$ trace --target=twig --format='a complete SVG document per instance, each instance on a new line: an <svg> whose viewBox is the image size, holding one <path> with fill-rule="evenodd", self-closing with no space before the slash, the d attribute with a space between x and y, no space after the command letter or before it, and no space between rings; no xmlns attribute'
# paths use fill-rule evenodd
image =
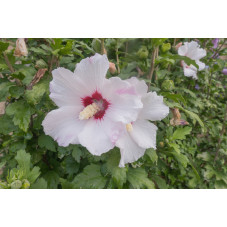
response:
<svg viewBox="0 0 227 227"><path fill-rule="evenodd" d="M5 61L7 65L11 72L12 73L16 72L15 71L12 66L10 62L6 53L3 53ZM21 85L21 84L20 80L15 78L15 81L17 85Z"/></svg>
<svg viewBox="0 0 227 227"><path fill-rule="evenodd" d="M116 55L117 69L118 74L120 74L119 60L118 51L118 39L116 39L116 50L115 48Z"/></svg>
<svg viewBox="0 0 227 227"><path fill-rule="evenodd" d="M148 76L149 82L149 87L151 82L152 82L153 72L154 74L155 60L157 48L154 48L153 52L152 53L151 59L150 68Z"/></svg>
<svg viewBox="0 0 227 227"><path fill-rule="evenodd" d="M101 53L103 56L104 52L104 48L105 50L104 45L104 38L102 38L101 41Z"/></svg>

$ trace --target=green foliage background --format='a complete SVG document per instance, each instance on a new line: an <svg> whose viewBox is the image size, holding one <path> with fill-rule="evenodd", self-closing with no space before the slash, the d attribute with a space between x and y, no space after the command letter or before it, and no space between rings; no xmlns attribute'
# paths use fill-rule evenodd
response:
<svg viewBox="0 0 227 227"><path fill-rule="evenodd" d="M85 148L79 145L71 145L66 148L58 146L52 138L44 134L41 124L47 113L58 107L49 99L49 83L52 79L51 71L60 66L74 71L76 64L84 58L92 55L96 52L102 52L101 40L97 39L27 39L28 57L14 57L16 39L0 39L0 102L6 102L5 114L0 114L0 188L31 188L35 189L56 188L107 188L111 189L124 188L170 188L227 188L227 165L226 104L226 90L227 80L222 71L227 65L225 60L211 57L216 53L222 56L227 55L226 48L213 49L212 39L197 39L200 45L207 50L207 56L201 60L207 65L206 69L198 73L198 81L185 77L179 61L183 60L189 64L195 62L187 58L179 56L174 47L176 43L193 40L191 39L112 39L108 38L103 41L108 54L109 61L116 64L117 72L113 75L108 72L107 77L116 76L125 79L135 76L145 80L150 86L150 90L164 96L165 103L171 108L178 107L183 119L190 123L186 126L171 126L169 121L173 118L172 113L160 122L156 122L158 127L157 142L157 150L148 149L143 157L136 162L128 165L124 168L119 168L120 153L117 148L99 157L91 155ZM39 69L47 69L42 79L30 89L29 85ZM224 47L225 40L221 38L219 46ZM154 65L152 65L152 57L156 51ZM150 80L149 73L154 69L153 75ZM195 89L196 83L201 89Z"/></svg>

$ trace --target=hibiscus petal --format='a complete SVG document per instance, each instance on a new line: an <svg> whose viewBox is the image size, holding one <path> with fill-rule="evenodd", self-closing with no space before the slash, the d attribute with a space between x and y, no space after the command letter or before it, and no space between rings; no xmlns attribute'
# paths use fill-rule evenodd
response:
<svg viewBox="0 0 227 227"><path fill-rule="evenodd" d="M139 112L143 105L141 101L141 99L137 94L134 86L131 85L131 84L116 77L113 77L106 81L105 86L103 89L104 95L104 97L108 99L111 103L107 111L106 112L106 117L112 119L113 121L126 123L126 124L136 120L137 117Z"/></svg>
<svg viewBox="0 0 227 227"><path fill-rule="evenodd" d="M120 162L119 167L124 167L126 163L131 163L138 160L138 159L144 155L146 149L139 147L129 134L130 133L125 132L119 139L116 143L116 146L120 148L121 158Z"/></svg>
<svg viewBox="0 0 227 227"><path fill-rule="evenodd" d="M169 107L165 105L163 101L163 97L156 94L156 92L150 92L148 93L142 97L143 108L140 113L138 117L138 119L144 119L153 121L160 120L161 120L166 117L169 113Z"/></svg>
<svg viewBox="0 0 227 227"><path fill-rule="evenodd" d="M78 137L81 144L82 145L87 148L87 149L91 154L100 156L102 154L107 152L115 146L115 141L112 140L118 139L119 132L118 131L115 124L110 120L106 119L102 121L98 120L96 121L92 119L90 119L86 124L84 128ZM113 137L118 136L115 138Z"/></svg>
<svg viewBox="0 0 227 227"><path fill-rule="evenodd" d="M42 123L44 130L45 134L50 136L55 140L57 141L60 146L67 146L70 144L77 144L79 143L78 139L78 135L85 125L85 121L82 121L78 119L79 113L81 111L80 108L76 107L69 106L65 106L53 111L49 112Z"/></svg>
<svg viewBox="0 0 227 227"><path fill-rule="evenodd" d="M195 79L198 79L197 74L197 68L195 66L191 65L190 66L184 67L184 75L187 77L191 77Z"/></svg>
<svg viewBox="0 0 227 227"><path fill-rule="evenodd" d="M109 62L106 55L101 55L96 53L94 56L83 59L81 62L76 65L76 68L74 72L75 74L87 88L92 94L95 90L101 90L106 79L105 78L107 71L109 68Z"/></svg>
<svg viewBox="0 0 227 227"><path fill-rule="evenodd" d="M178 54L182 56L186 56L193 60L198 60L206 56L206 50L202 49L198 43L194 41L189 42L191 43L185 42L178 50Z"/></svg>
<svg viewBox="0 0 227 227"><path fill-rule="evenodd" d="M137 121L133 123L133 129L131 133L130 131L130 134L133 139L137 144L139 146L143 148L152 148L156 149L156 132L158 128L153 124L146 120L137 120Z"/></svg>
<svg viewBox="0 0 227 227"><path fill-rule="evenodd" d="M146 84L144 80L139 80L139 79L135 77L130 77L132 78L125 80L128 82L132 85L135 86L137 94L142 96L142 95L146 94L148 90L148 86Z"/></svg>
<svg viewBox="0 0 227 227"><path fill-rule="evenodd" d="M196 60L196 62L199 67L199 71L203 70L204 68L205 70L205 65L206 67L205 63L202 62L198 60Z"/></svg>
<svg viewBox="0 0 227 227"><path fill-rule="evenodd" d="M51 91L50 97L56 104L58 107L67 106L81 106L81 102L80 97L85 91L85 88L75 76L71 71L64 68L58 68L52 71L53 79L50 83L50 93Z"/></svg>

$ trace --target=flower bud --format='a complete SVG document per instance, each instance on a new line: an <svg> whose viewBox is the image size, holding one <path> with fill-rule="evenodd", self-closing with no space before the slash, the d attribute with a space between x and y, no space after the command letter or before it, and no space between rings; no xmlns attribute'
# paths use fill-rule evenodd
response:
<svg viewBox="0 0 227 227"><path fill-rule="evenodd" d="M147 49L148 48L144 46L142 47L141 47L137 53L137 56L141 59L147 59L149 53Z"/></svg>
<svg viewBox="0 0 227 227"><path fill-rule="evenodd" d="M26 189L30 188L30 182L26 179L25 178L22 182L23 184L22 185L22 189Z"/></svg>
<svg viewBox="0 0 227 227"><path fill-rule="evenodd" d="M11 183L11 189L20 189L22 185L22 182L19 180L15 180L15 181Z"/></svg>
<svg viewBox="0 0 227 227"><path fill-rule="evenodd" d="M170 50L171 48L171 44L169 43L163 43L161 48L162 50L162 52L166 52Z"/></svg>
<svg viewBox="0 0 227 227"><path fill-rule="evenodd" d="M163 147L164 147L164 142L160 142L160 146Z"/></svg>
<svg viewBox="0 0 227 227"><path fill-rule="evenodd" d="M174 89L174 82L171 80L166 80L162 83L161 88L166 91L170 91Z"/></svg>
<svg viewBox="0 0 227 227"><path fill-rule="evenodd" d="M41 68L47 68L48 66L46 62L42 59L40 59L36 61L35 67L40 69Z"/></svg>
<svg viewBox="0 0 227 227"><path fill-rule="evenodd" d="M179 43L175 46L176 51L177 49L178 51L179 47L183 46L182 45L182 42L181 42Z"/></svg>
<svg viewBox="0 0 227 227"><path fill-rule="evenodd" d="M110 62L109 63L109 70L111 74L114 74L116 71L116 67L114 63Z"/></svg>
<svg viewBox="0 0 227 227"><path fill-rule="evenodd" d="M28 54L28 53L25 41L23 38L19 38L18 40L17 38L16 44L16 48L14 54L14 55L19 57L22 56L27 56Z"/></svg>

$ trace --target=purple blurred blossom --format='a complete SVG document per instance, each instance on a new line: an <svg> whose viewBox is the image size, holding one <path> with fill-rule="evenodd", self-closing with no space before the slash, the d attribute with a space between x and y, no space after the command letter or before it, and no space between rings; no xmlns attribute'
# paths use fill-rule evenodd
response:
<svg viewBox="0 0 227 227"><path fill-rule="evenodd" d="M226 75L227 75L227 68L224 68L222 71L223 74Z"/></svg>
<svg viewBox="0 0 227 227"><path fill-rule="evenodd" d="M199 90L200 88L198 84L196 84L195 87L195 89Z"/></svg>
<svg viewBox="0 0 227 227"><path fill-rule="evenodd" d="M216 38L212 40L214 50L215 49L218 47L219 39L220 38Z"/></svg>

